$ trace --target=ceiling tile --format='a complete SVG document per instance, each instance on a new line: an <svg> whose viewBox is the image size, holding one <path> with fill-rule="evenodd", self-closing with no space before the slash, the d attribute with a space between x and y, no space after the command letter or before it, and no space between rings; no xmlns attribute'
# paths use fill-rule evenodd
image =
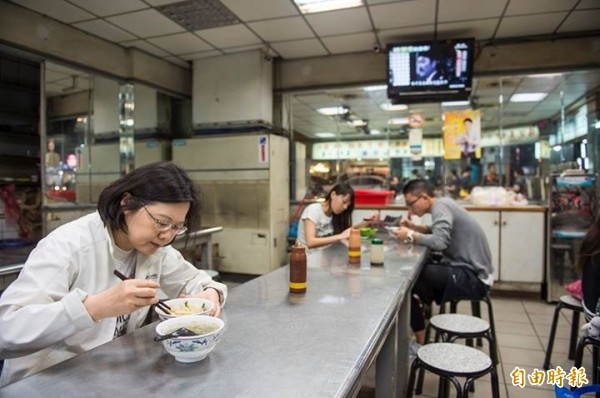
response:
<svg viewBox="0 0 600 398"><path fill-rule="evenodd" d="M204 39L215 47L220 48L234 47L262 43L262 41L251 31L245 26L241 24L196 31L195 34Z"/></svg>
<svg viewBox="0 0 600 398"><path fill-rule="evenodd" d="M492 38L498 22L498 18L489 19L465 22L451 22L438 24L438 39L447 39L462 38L475 37L479 40L483 40Z"/></svg>
<svg viewBox="0 0 600 398"><path fill-rule="evenodd" d="M180 55L179 57L183 59L188 61L192 61L196 59L206 58L223 55L220 51L216 50L211 50L209 51L197 52L193 53Z"/></svg>
<svg viewBox="0 0 600 398"><path fill-rule="evenodd" d="M164 57L169 55L169 53L144 40L134 40L136 41L125 42L119 43L123 46L128 47L135 47L149 53L160 57Z"/></svg>
<svg viewBox="0 0 600 398"><path fill-rule="evenodd" d="M515 37L548 34L552 34L567 14L566 12L554 12L556 13L519 16L503 18L496 34L497 38Z"/></svg>
<svg viewBox="0 0 600 398"><path fill-rule="evenodd" d="M286 1L276 0L248 1L249 0L221 0L221 2L240 18L244 21L251 21L290 16L298 16L299 14L297 9L290 0Z"/></svg>
<svg viewBox="0 0 600 398"><path fill-rule="evenodd" d="M323 36L328 36L349 33L354 33L371 31L373 28L370 21L365 7L329 12L310 14L305 17L318 35Z"/></svg>
<svg viewBox="0 0 600 398"><path fill-rule="evenodd" d="M150 9L107 18L107 20L116 25L143 38L181 32L185 29L154 9Z"/></svg>
<svg viewBox="0 0 600 398"><path fill-rule="evenodd" d="M268 42L277 41L282 41L314 37L314 35L304 20L300 17L291 17L251 23L248 26L257 33L264 40Z"/></svg>
<svg viewBox="0 0 600 398"><path fill-rule="evenodd" d="M184 0L145 0L145 2L153 6L159 6L164 5L171 4L183 1Z"/></svg>
<svg viewBox="0 0 600 398"><path fill-rule="evenodd" d="M596 0L582 0L578 3L577 8L578 10L585 9L591 9L600 8L600 3Z"/></svg>
<svg viewBox="0 0 600 398"><path fill-rule="evenodd" d="M587 30L599 30L600 12L600 8L594 10L576 11L572 12L567 19L559 29L558 33Z"/></svg>
<svg viewBox="0 0 600 398"><path fill-rule="evenodd" d="M98 16L105 16L124 13L143 9L150 8L146 4L139 0L104 0L100 1L94 0L68 0L72 3Z"/></svg>
<svg viewBox="0 0 600 398"><path fill-rule="evenodd" d="M434 25L423 25L419 26L405 28L387 29L378 31L379 39L382 45L385 45L395 43L422 40L429 40L434 38Z"/></svg>
<svg viewBox="0 0 600 398"><path fill-rule="evenodd" d="M73 26L77 28L85 31L107 40L114 42L119 42L136 39L136 37L109 23L105 21L100 19L95 19L97 20L88 21L75 24Z"/></svg>
<svg viewBox="0 0 600 398"><path fill-rule="evenodd" d="M288 59L308 57L327 55L326 51L317 39L308 39L306 40L302 40L276 43L272 43L272 46L283 58Z"/></svg>
<svg viewBox="0 0 600 398"><path fill-rule="evenodd" d="M148 39L149 42L173 54L182 54L212 50L213 48L201 39L191 33L182 33L178 34Z"/></svg>
<svg viewBox="0 0 600 398"><path fill-rule="evenodd" d="M508 16L514 15L533 14L543 12L566 11L571 10L578 0L511 0L508 5L505 15Z"/></svg>
<svg viewBox="0 0 600 398"><path fill-rule="evenodd" d="M66 23L70 23L95 18L93 15L73 5L62 0L47 0L43 1L33 0L11 0L15 3L39 13Z"/></svg>
<svg viewBox="0 0 600 398"><path fill-rule="evenodd" d="M333 36L322 38L322 40L330 53L337 54L367 51L372 51L373 47L376 42L375 34L368 32L367 33L363 33L347 35Z"/></svg>
<svg viewBox="0 0 600 398"><path fill-rule="evenodd" d="M266 47L262 44L254 44L256 45L251 45L238 47L234 47L222 49L222 51L228 54L229 54L248 51L253 50L262 49Z"/></svg>
<svg viewBox="0 0 600 398"><path fill-rule="evenodd" d="M497 17L501 16L505 6L506 1L491 1L469 0L445 0L439 2L439 8L438 21L440 22L461 21Z"/></svg>
<svg viewBox="0 0 600 398"><path fill-rule="evenodd" d="M413 0L399 3L394 3L372 6L370 8L371 15L374 23L377 29L396 28L432 24L435 22L435 0Z"/></svg>
<svg viewBox="0 0 600 398"><path fill-rule="evenodd" d="M174 56L170 56L163 58L167 61L173 63L182 67L186 69L191 69L191 63L187 61L185 61L178 57Z"/></svg>

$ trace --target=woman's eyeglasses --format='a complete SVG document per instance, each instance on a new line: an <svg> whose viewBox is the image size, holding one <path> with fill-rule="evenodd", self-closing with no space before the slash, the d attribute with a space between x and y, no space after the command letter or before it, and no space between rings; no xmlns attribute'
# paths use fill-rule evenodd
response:
<svg viewBox="0 0 600 398"><path fill-rule="evenodd" d="M181 235L187 231L187 227L183 224L175 224L168 222L159 220L152 215L147 209L145 205L142 206L149 216L155 221L155 225L156 229L160 232L166 232L171 230L175 231L175 235Z"/></svg>

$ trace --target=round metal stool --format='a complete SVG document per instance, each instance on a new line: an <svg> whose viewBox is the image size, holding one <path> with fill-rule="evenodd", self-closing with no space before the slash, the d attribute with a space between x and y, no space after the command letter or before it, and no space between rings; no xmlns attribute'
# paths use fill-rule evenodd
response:
<svg viewBox="0 0 600 398"><path fill-rule="evenodd" d="M575 356L579 327L580 313L584 312L581 302L570 295L564 295L560 297L555 309L545 356L543 367L547 371L550 367L550 363L555 337L559 314L562 309L568 309L572 311L572 316L570 337L568 358L574 360Z"/></svg>
<svg viewBox="0 0 600 398"><path fill-rule="evenodd" d="M468 397L468 393L471 386L475 380L489 373L491 375L492 397L499 398L499 387L496 369L490 357L484 353L474 348L459 344L447 343L433 343L422 346L418 351L416 357L411 366L408 386L406 397L410 398L413 396L416 374L417 370L422 369L429 371L452 383L455 388L457 398ZM457 377L465 377L466 381L462 386Z"/></svg>

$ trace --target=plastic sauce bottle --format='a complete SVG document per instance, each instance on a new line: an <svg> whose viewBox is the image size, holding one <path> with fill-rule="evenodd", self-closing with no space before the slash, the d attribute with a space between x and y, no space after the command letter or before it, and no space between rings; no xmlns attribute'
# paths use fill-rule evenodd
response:
<svg viewBox="0 0 600 398"><path fill-rule="evenodd" d="M305 293L307 286L307 265L306 250L304 246L300 246L297 241L296 244L292 247L290 255L290 274L289 289L290 293Z"/></svg>
<svg viewBox="0 0 600 398"><path fill-rule="evenodd" d="M370 264L379 266L384 264L384 249L383 240L379 238L375 238L371 241L370 254Z"/></svg>
<svg viewBox="0 0 600 398"><path fill-rule="evenodd" d="M348 255L350 264L361 264L361 238L359 230L353 228L350 233L349 240Z"/></svg>

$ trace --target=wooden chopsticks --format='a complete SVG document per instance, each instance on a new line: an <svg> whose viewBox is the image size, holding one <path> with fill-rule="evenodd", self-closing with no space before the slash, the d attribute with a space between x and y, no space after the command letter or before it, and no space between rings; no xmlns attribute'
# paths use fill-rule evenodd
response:
<svg viewBox="0 0 600 398"><path fill-rule="evenodd" d="M168 305L161 301L160 301L155 305L160 309L166 314L172 314L172 309ZM114 270L113 274L123 281L130 279L118 270Z"/></svg>

